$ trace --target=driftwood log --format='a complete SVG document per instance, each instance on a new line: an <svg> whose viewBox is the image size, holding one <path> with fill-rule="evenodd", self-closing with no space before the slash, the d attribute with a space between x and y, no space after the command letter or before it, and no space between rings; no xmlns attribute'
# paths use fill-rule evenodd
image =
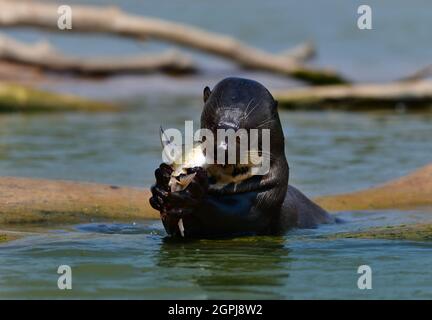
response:
<svg viewBox="0 0 432 320"><path fill-rule="evenodd" d="M190 73L195 71L195 67L191 60L178 52L172 50L159 54L124 57L114 57L80 58L64 55L56 50L47 42L42 42L34 44L27 44L19 42L3 35L0 35L0 60L5 60L20 64L38 67L44 70L59 72L64 72L88 76L102 76L125 73L145 73L159 71L176 74Z"/></svg>
<svg viewBox="0 0 432 320"><path fill-rule="evenodd" d="M397 82L386 84L367 84L345 85L337 85L314 87L296 88L285 90L276 90L273 92L281 107L289 109L319 109L328 108L358 110L388 108L424 107L428 107L432 106L432 81L416 81L414 82Z"/></svg>
<svg viewBox="0 0 432 320"><path fill-rule="evenodd" d="M0 180L0 224L40 222L69 222L96 218L114 220L147 219L155 219L159 218L159 213L150 207L148 200L150 196L149 189L66 181L3 177ZM393 208L411 208L421 206L432 206L432 164L415 171L409 175L374 188L347 194L321 197L314 199L319 205L330 211L361 210Z"/></svg>
<svg viewBox="0 0 432 320"><path fill-rule="evenodd" d="M20 85L0 82L0 112L28 112L51 111L87 111L91 112L106 111L116 111L121 110L119 106L104 102L91 100L72 95L60 94L48 92L43 90L33 89L29 87Z"/></svg>
<svg viewBox="0 0 432 320"><path fill-rule="evenodd" d="M202 30L188 25L166 21L160 19L144 17L125 13L118 9L113 7L106 8L80 5L72 5L72 29L65 31L58 29L57 22L59 18L58 5L54 4L0 0L0 26L7 27L17 27L24 26L37 27L62 32L82 32L103 33L132 38L140 41L150 38L170 42L219 56L235 62L241 66L247 68L263 70L293 77L317 84L346 83L345 79L334 71L327 69L322 69L306 66L295 57L285 54L275 55L247 45L231 37Z"/></svg>

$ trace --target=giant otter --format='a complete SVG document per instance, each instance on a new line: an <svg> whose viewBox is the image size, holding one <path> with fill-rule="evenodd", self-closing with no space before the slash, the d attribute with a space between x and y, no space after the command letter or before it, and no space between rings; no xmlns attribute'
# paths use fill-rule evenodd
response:
<svg viewBox="0 0 432 320"><path fill-rule="evenodd" d="M291 228L310 228L322 223L334 223L334 218L292 186L288 185L289 169L285 154L284 136L277 109L277 102L263 85L253 80L231 77L220 81L211 92L207 86L204 90L204 107L201 117L201 127L214 132L218 129L240 129L265 128L270 130L271 143L270 156L270 169L267 174L250 176L239 166L233 165L229 171L232 176L241 176L245 178L227 184L222 188L216 188L209 177L207 171L199 167L189 169L190 173L195 173L193 180L185 190L171 193L168 184L172 171L171 167L163 163L155 172L156 184L151 187L152 195L150 202L153 207L161 212L162 222L169 235L180 236L178 221L182 219L185 237L203 237L207 238L246 235L280 234ZM216 163L215 167L222 168ZM229 167L224 166L222 171Z"/></svg>

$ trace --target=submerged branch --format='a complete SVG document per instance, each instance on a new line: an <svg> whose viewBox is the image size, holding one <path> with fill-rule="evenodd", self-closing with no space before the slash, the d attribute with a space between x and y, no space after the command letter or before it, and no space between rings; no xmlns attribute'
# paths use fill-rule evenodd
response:
<svg viewBox="0 0 432 320"><path fill-rule="evenodd" d="M316 55L316 49L312 42L306 42L301 44L300 44L293 48L292 48L280 53L279 55L290 57L300 62L303 61L303 62L308 60L312 58Z"/></svg>
<svg viewBox="0 0 432 320"><path fill-rule="evenodd" d="M432 76L432 65L428 65L428 66L423 67L411 74L401 79L401 81L416 81L424 79L429 77Z"/></svg>

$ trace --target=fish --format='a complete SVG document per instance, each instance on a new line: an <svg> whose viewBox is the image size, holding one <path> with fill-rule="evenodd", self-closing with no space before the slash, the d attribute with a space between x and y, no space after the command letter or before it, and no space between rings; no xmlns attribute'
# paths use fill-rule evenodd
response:
<svg viewBox="0 0 432 320"><path fill-rule="evenodd" d="M168 184L171 192L177 192L186 189L193 180L196 174L197 173L188 174L187 169L198 167L206 168L206 158L202 146L202 142L195 142L192 147L183 156L183 145L178 145L171 141L161 126L160 129L160 137L165 161L173 170ZM184 230L183 220L179 219L178 227L183 238L185 229Z"/></svg>
<svg viewBox="0 0 432 320"><path fill-rule="evenodd" d="M230 164L222 165L207 163L205 152L205 143L200 141L194 143L190 149L183 154L183 145L176 145L160 126L160 137L163 150L164 160L173 170L168 184L171 192L177 192L186 189L195 177L196 173L189 174L187 169L196 167L200 167L205 169L210 180L213 189L218 190L222 189L231 184L234 185L234 191L237 185L253 176L253 168L258 168L257 161L244 164ZM258 161L262 159L258 156L258 151L248 150L247 155L249 160L253 157L258 157ZM183 220L179 219L178 225L182 237L184 237L184 229Z"/></svg>

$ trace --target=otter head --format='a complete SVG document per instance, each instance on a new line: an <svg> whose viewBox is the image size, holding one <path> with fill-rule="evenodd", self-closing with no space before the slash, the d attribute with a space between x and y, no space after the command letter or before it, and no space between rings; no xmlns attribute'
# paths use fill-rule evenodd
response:
<svg viewBox="0 0 432 320"><path fill-rule="evenodd" d="M201 117L201 128L210 130L216 139L218 129L248 132L250 140L252 131L258 134L257 150L248 150L250 156L254 153L258 153L260 157L267 157L271 163L271 167L275 159L280 159L286 162L284 151L284 137L277 109L277 102L266 88L258 82L251 80L239 78L226 78L218 83L211 91L207 86L204 90L204 107ZM242 171L239 161L244 156L238 146L239 139L237 139L236 156L236 165L233 166L233 170ZM265 128L270 137L270 150L263 150L262 145L263 139L262 134ZM215 158L220 149L226 147L224 141L215 140Z"/></svg>

